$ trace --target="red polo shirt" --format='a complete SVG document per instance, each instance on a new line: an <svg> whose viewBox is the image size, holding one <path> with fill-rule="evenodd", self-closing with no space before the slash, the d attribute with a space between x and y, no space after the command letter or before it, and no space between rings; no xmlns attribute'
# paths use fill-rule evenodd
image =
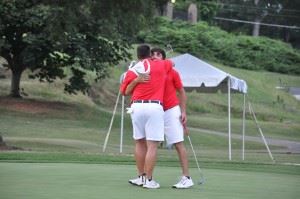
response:
<svg viewBox="0 0 300 199"><path fill-rule="evenodd" d="M176 90L179 89L183 88L183 85L179 74L176 70L172 69L168 74L166 82L164 97L163 106L164 104L164 110L167 110L179 104L179 101L176 94Z"/></svg>
<svg viewBox="0 0 300 199"><path fill-rule="evenodd" d="M138 83L133 90L131 97L131 100L158 100L162 102L163 102L165 87L165 82L167 77L167 73L172 70L172 63L168 60L164 60L148 59L151 68L150 71L150 81L146 83ZM133 81L137 76L135 73L129 70L126 74L125 78L121 85L120 90L124 96L127 87L129 83Z"/></svg>

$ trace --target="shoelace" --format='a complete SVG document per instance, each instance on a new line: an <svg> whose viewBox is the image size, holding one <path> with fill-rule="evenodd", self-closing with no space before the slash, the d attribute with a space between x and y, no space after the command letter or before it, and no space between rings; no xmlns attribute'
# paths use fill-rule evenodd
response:
<svg viewBox="0 0 300 199"><path fill-rule="evenodd" d="M182 177L180 181L181 184L185 184L185 181L188 179L186 177Z"/></svg>

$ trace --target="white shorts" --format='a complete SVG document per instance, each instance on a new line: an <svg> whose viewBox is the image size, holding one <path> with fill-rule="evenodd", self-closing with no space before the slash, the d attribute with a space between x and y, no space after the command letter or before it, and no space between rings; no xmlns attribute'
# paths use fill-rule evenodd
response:
<svg viewBox="0 0 300 199"><path fill-rule="evenodd" d="M159 141L164 141L164 113L163 108L161 105L154 103L133 103L131 106L133 112L131 114L132 123L133 127L133 137L136 141L137 140L145 138L146 140Z"/></svg>
<svg viewBox="0 0 300 199"><path fill-rule="evenodd" d="M184 141L184 134L183 127L181 121L181 111L179 106L178 105L165 111L164 117L165 133L167 145L169 145Z"/></svg>

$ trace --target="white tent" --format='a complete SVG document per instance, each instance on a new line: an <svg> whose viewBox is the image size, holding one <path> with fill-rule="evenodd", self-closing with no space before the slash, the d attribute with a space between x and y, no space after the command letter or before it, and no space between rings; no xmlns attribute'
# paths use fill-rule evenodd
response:
<svg viewBox="0 0 300 199"><path fill-rule="evenodd" d="M209 64L189 54L183 54L170 59L175 63L175 68L179 73L181 77L184 86L186 90L192 90L194 89L198 91L207 93L211 92L215 92L220 89L223 92L228 92L227 85L228 79L230 79L230 85L231 91L238 92L246 94L247 92L247 85L245 81L237 78Z"/></svg>
<svg viewBox="0 0 300 199"><path fill-rule="evenodd" d="M197 58L189 54L184 54L171 58L175 65L175 68L179 73L181 77L184 87L186 91L196 90L198 92L208 93L212 93L216 92L220 90L225 93L228 93L228 146L229 160L231 160L231 97L231 92L238 92L244 94L243 122L243 144L242 155L244 160L244 146L245 124L245 95L247 92L247 85L245 81L237 78Z"/></svg>

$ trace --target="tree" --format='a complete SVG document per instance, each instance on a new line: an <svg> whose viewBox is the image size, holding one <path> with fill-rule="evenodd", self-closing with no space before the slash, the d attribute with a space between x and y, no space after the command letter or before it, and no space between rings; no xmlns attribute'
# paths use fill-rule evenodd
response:
<svg viewBox="0 0 300 199"><path fill-rule="evenodd" d="M158 0L156 1L155 2L155 7L159 16L163 16L164 15L167 4L169 1L170 0Z"/></svg>
<svg viewBox="0 0 300 199"><path fill-rule="evenodd" d="M175 5L174 3L175 9L175 19L177 18L185 20L187 20L187 14L188 8L192 2L193 3L196 4L198 9L198 18L205 21L210 22L212 21L214 16L216 15L219 8L218 0L176 0Z"/></svg>
<svg viewBox="0 0 300 199"><path fill-rule="evenodd" d="M242 32L250 34L257 36L262 34L274 38L281 38L285 41L291 41L294 39L299 38L299 29L293 27L300 27L300 2L296 0L242 0L244 1L236 0L221 0L220 2L221 8L217 16L229 19L236 19L250 22L248 23L239 23L222 21L218 22L221 27L227 30L237 32ZM276 25L275 26L269 25L265 26L261 26L261 23L270 24Z"/></svg>
<svg viewBox="0 0 300 199"><path fill-rule="evenodd" d="M254 23L252 26L252 32L251 30L253 36L259 36L260 32L260 23L269 15L278 12L281 8L281 4L276 0L245 0L241 1L235 0L223 0L222 2L221 0L223 6L221 10L225 11L226 12L222 12L223 16L230 15L231 18L239 19L249 21Z"/></svg>
<svg viewBox="0 0 300 199"><path fill-rule="evenodd" d="M197 3L199 8L199 13L201 20L203 20L211 23L213 19L216 15L219 9L220 9L220 5L218 3L219 0L208 0L210 1L204 0L196 0Z"/></svg>
<svg viewBox="0 0 300 199"><path fill-rule="evenodd" d="M78 91L86 92L91 84L85 80L86 71L92 71L96 73L95 81L106 77L108 67L130 57L128 50L135 34L152 15L150 7L153 3L141 0L123 1L112 0L110 1L77 0L71 1L32 0L0 0L0 55L6 59L8 64L7 67L12 71L11 88L10 95L14 97L21 97L20 92L20 82L22 74L26 69L31 69L30 77L37 78L41 81L53 82L57 78L69 78L69 82L65 84L65 91L69 93L75 93ZM70 68L71 74L67 75L65 68Z"/></svg>
<svg viewBox="0 0 300 199"><path fill-rule="evenodd" d="M300 1L292 0L282 0L278 2L280 2L282 8L278 12L268 16L265 20L266 20L266 23L274 23L289 26L290 28L287 27L283 28L265 28L262 30L264 35L267 35L274 38L282 38L285 42L289 42L293 44L293 46L300 48L300 28L299 30L300 25ZM294 27L299 27L297 28L292 28Z"/></svg>

